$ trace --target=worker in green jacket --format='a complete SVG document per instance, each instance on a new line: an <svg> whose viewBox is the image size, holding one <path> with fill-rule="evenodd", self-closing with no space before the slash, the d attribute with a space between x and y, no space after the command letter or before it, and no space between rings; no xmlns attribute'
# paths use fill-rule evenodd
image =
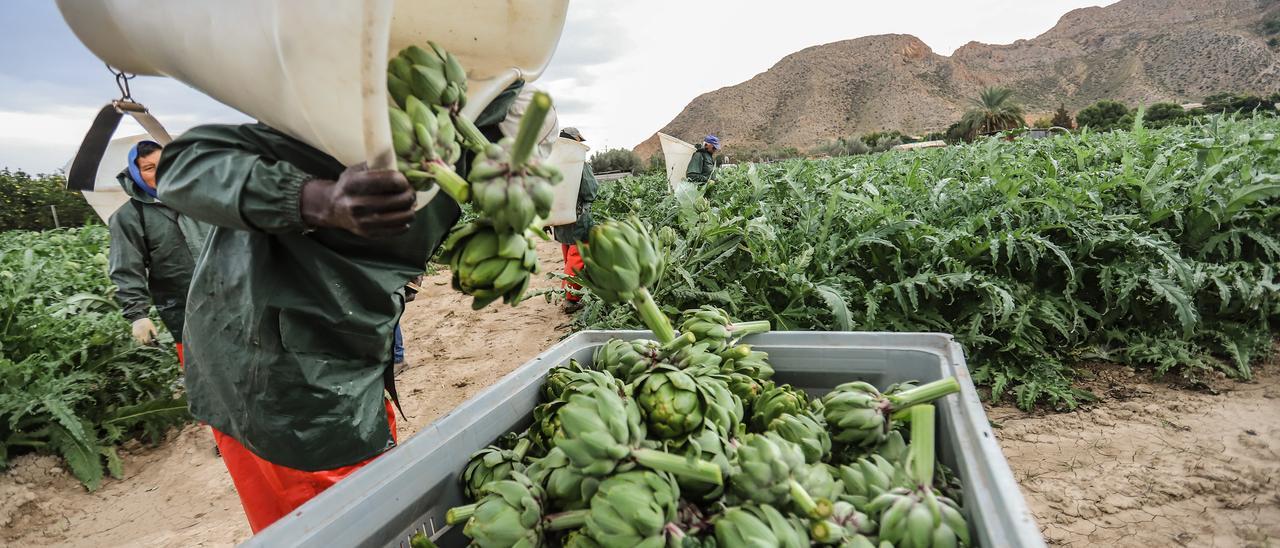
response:
<svg viewBox="0 0 1280 548"><path fill-rule="evenodd" d="M587 241L589 232L594 223L591 212L591 207L596 198L598 184L590 164L586 163L583 168L577 196L576 209L577 216L574 223L553 227L553 237L561 244L565 267L564 273L569 276L576 276L586 266L576 244ZM565 313L571 314L581 310L580 297L567 291ZM561 130L560 137L571 139L580 142L586 142L578 128L569 127ZM575 291L582 289L579 285L563 279L561 286Z"/></svg>
<svg viewBox="0 0 1280 548"><path fill-rule="evenodd" d="M109 254L109 275L117 289L115 296L125 317L132 325L133 336L141 344L154 344L158 330L150 318L150 309L154 305L162 321L174 338L180 366L183 361L184 316L193 270L207 236L209 227L160 203L156 196L156 168L160 159L162 146L152 141L140 141L129 152L127 168L116 178L131 199L109 218L110 241Z"/></svg>
<svg viewBox="0 0 1280 548"><path fill-rule="evenodd" d="M704 140L701 147L694 153L689 162L686 172L686 179L692 182L709 182L715 167L714 155L721 147L719 139L714 135L708 135Z"/></svg>
<svg viewBox="0 0 1280 548"><path fill-rule="evenodd" d="M420 273L462 213L458 204L442 192L415 212L415 190L398 171L345 167L331 156L264 124L200 126L190 130L168 146L159 166L160 198L172 207L213 225L204 259L196 270L188 300L186 388L191 414L211 426L254 533L261 530L396 444L391 401L395 398L392 357L393 331L404 309L404 285ZM518 90L518 85L500 95L475 122L492 140L500 136L498 128Z"/></svg>

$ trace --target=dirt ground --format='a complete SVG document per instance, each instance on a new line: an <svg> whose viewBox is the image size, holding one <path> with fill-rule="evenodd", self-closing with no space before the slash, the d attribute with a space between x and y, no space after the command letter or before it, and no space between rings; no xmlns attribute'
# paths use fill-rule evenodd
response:
<svg viewBox="0 0 1280 548"><path fill-rule="evenodd" d="M1176 389L1119 367L1096 367L1086 385L1103 398L1098 403L1066 414L1026 413L1005 406L988 409L1005 453L1050 544L1068 546L1274 546L1280 543L1280 362L1258 370L1256 380L1247 384L1221 380L1211 383L1217 393ZM213 453L209 430L189 425L158 448L126 447L124 480L107 480L99 491L87 494L54 457L21 456L0 478L0 546L231 546L250 535L226 470ZM408 419L397 426L402 440L542 351L566 333L567 316L538 296L515 309L496 306L474 313L466 299L449 289L447 273L425 279L423 293L408 308L403 324L410 367L397 378ZM539 246L544 272L562 268L558 246L548 242ZM550 287L554 282L539 277L535 287Z"/></svg>

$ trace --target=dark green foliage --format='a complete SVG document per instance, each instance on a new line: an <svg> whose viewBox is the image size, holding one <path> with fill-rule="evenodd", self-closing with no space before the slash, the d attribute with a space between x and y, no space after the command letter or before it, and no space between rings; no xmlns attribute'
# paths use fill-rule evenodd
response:
<svg viewBox="0 0 1280 548"><path fill-rule="evenodd" d="M106 470L116 476L121 474L114 444L141 433L158 442L168 426L182 423L188 417L185 401L175 395L177 364L170 342L160 347L140 347L131 338L130 327L111 298L114 288L106 273L108 232L104 226L36 232L14 231L0 234L0 468L16 454L33 450L60 454L87 488L96 490Z"/></svg>
<svg viewBox="0 0 1280 548"><path fill-rule="evenodd" d="M592 155L590 161L593 171L599 173L622 171L637 173L643 171L645 164L637 154L627 149L606 149Z"/></svg>
<svg viewBox="0 0 1280 548"><path fill-rule="evenodd" d="M1051 120L1052 126L1070 129L1074 129L1074 122L1071 115L1064 105L1060 105L1054 114Z"/></svg>
<svg viewBox="0 0 1280 548"><path fill-rule="evenodd" d="M834 157L862 155L871 152L871 148L860 139L846 139L842 137L828 143L816 147L813 151L814 155Z"/></svg>
<svg viewBox="0 0 1280 548"><path fill-rule="evenodd" d="M58 222L62 227L77 227L96 220L96 215L80 193L66 190L64 177L57 175L45 175L33 176L21 171L12 171L0 168L0 231L15 230L40 230L55 228L52 206L56 207Z"/></svg>
<svg viewBox="0 0 1280 548"><path fill-rule="evenodd" d="M1204 110L1211 114L1227 114L1231 113L1244 114L1252 114L1258 112L1275 112L1274 101L1254 95L1245 95L1230 93L1219 93L1207 97L1204 101Z"/></svg>
<svg viewBox="0 0 1280 548"><path fill-rule="evenodd" d="M1043 140L986 140L974 145L895 154L738 167L724 172L715 186L681 186L673 197L662 177L630 178L605 187L596 209L601 217L621 218L634 213L657 227L671 226L679 236L670 250L669 266L654 297L672 312L708 303L723 307L736 317L770 320L775 328L952 332L965 347L976 380L990 387L996 399L1011 396L1020 405L1074 406L1083 395L1072 389L1072 364L1098 358L1193 376L1215 369L1248 379L1251 363L1270 351L1271 326L1280 323L1280 128L1278 118L1215 119L1211 122L1150 130L1071 134ZM631 311L589 299L577 327L638 327Z"/></svg>
<svg viewBox="0 0 1280 548"><path fill-rule="evenodd" d="M1126 128L1133 122L1131 117L1127 121L1124 117L1131 114L1128 107L1120 102L1109 100L1102 100L1081 110L1076 117L1077 124L1081 127L1087 127L1095 131L1105 131Z"/></svg>

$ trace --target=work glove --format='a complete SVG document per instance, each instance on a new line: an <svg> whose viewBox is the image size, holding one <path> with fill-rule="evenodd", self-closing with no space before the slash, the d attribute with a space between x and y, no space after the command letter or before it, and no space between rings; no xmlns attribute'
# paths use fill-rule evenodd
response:
<svg viewBox="0 0 1280 548"><path fill-rule="evenodd" d="M132 322L132 336L140 345L150 345L154 343L158 334L155 326L151 319L144 317Z"/></svg>
<svg viewBox="0 0 1280 548"><path fill-rule="evenodd" d="M303 220L310 228L336 228L346 230L361 237L378 238L398 235L407 231L414 217L415 192L405 177L397 169L369 171L364 163L346 168L337 181L318 179L305 182L302 189L300 207Z"/></svg>

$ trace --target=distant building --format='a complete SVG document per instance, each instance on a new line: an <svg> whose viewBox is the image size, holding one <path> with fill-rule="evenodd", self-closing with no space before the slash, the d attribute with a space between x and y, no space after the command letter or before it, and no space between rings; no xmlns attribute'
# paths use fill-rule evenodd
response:
<svg viewBox="0 0 1280 548"><path fill-rule="evenodd" d="M911 150L929 148L945 147L948 144L940 139L935 141L930 141L911 143L900 144L892 147L892 150Z"/></svg>

